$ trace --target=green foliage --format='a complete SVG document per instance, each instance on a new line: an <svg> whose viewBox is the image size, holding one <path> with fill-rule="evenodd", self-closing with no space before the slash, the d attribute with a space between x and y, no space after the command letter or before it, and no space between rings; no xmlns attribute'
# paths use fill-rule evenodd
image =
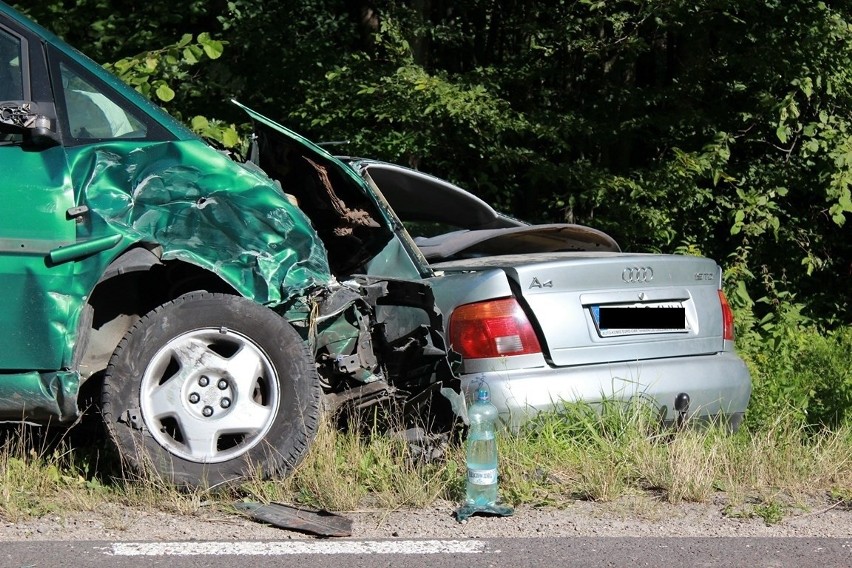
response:
<svg viewBox="0 0 852 568"><path fill-rule="evenodd" d="M846 4L767 0L696 2L660 0L494 3L486 0L434 1L425 3L268 0L230 0L214 3L191 0L178 11L158 0L129 8L112 0L81 0L69 7L61 0L34 0L18 6L100 61L111 61L125 79L225 147L241 147L237 126L246 118L223 101L235 97L317 141L348 140L344 153L372 156L406 164L455 181L515 216L533 221L566 221L590 224L612 233L625 249L669 252L690 247L724 263L742 298L765 298L767 277L796 298L803 315L832 328L851 323L852 286L824 286L826 280L852 275L852 250L847 221L852 208L852 11ZM754 324L773 312L770 304L752 301Z"/></svg>
<svg viewBox="0 0 852 568"><path fill-rule="evenodd" d="M741 350L750 365L753 382L752 398L747 416L747 424L752 428L761 428L782 414L792 414L804 425L835 427L852 421L852 373L849 366L849 357L852 352L852 328L846 327L821 335L814 327L796 325L797 314L794 310L780 315L772 324L769 340L764 342L747 342Z"/></svg>
<svg viewBox="0 0 852 568"><path fill-rule="evenodd" d="M211 39L208 33L202 33L194 40L192 34L184 34L178 42L160 49L145 51L134 56L126 57L104 66L148 98L156 98L159 102L166 103L171 102L177 95L171 85L184 83L190 76L191 67L199 63L206 58L216 59L221 56L224 46L221 41Z"/></svg>
<svg viewBox="0 0 852 568"><path fill-rule="evenodd" d="M764 522L766 526L777 524L784 520L784 516L786 512L786 507L776 500L771 500L743 507L735 507L732 505L727 505L723 511L723 515L729 518L744 519L761 518Z"/></svg>
<svg viewBox="0 0 852 568"><path fill-rule="evenodd" d="M191 98L193 94L190 79L194 66L206 61L218 59L225 49L225 43L211 38L208 33L202 32L194 39L192 34L184 34L178 42L160 49L142 52L105 65L105 67L142 94L163 105L168 105L169 109L179 120L182 116L177 104L175 87L181 94L183 99ZM226 148L245 150L243 140L238 133L234 124L227 124L220 120L198 115L189 120L190 128L201 136Z"/></svg>

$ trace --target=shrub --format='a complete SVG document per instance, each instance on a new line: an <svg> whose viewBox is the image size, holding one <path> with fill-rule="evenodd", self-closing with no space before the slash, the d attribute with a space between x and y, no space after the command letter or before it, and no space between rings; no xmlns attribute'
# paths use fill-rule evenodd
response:
<svg viewBox="0 0 852 568"><path fill-rule="evenodd" d="M852 373L849 366L849 359L852 352L852 328L846 327L823 333L814 327L789 326L782 332L760 340L752 339L744 345L741 353L749 365L752 374L753 392L746 420L749 429L763 429L779 414L792 413L803 425L832 428L849 423L852 418Z"/></svg>

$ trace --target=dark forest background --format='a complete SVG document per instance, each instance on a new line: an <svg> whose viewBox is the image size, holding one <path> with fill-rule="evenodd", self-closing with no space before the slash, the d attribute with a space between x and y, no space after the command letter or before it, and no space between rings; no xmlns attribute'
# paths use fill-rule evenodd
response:
<svg viewBox="0 0 852 568"><path fill-rule="evenodd" d="M28 0L13 5L111 69L205 136L238 150L243 142L245 117L227 100L235 98L317 142L347 140L333 152L379 158L407 165L456 182L513 215L534 222L576 222L610 232L625 250L705 254L724 266L727 291L737 311L740 332L770 334L783 322L829 330L850 324L852 265L849 222L852 206L852 3L787 0L631 0L515 1L211 0L125 2L116 0Z"/></svg>

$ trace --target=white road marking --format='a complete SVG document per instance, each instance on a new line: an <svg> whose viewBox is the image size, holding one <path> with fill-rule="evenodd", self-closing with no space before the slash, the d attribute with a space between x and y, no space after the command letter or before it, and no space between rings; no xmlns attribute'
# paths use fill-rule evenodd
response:
<svg viewBox="0 0 852 568"><path fill-rule="evenodd" d="M438 554L483 553L486 548L486 542L470 540L440 540L406 541L296 541L252 542L116 542L105 550L106 554L117 556L184 556L207 555L265 555L270 556L304 554Z"/></svg>

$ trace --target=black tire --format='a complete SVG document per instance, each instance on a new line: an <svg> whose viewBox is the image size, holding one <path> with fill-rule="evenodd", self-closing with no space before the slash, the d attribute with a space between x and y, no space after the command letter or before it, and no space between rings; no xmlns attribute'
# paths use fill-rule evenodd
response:
<svg viewBox="0 0 852 568"><path fill-rule="evenodd" d="M141 475L153 473L172 483L188 487L215 487L259 474L264 477L285 476L303 457L318 428L321 394L317 372L306 343L284 317L250 300L230 295L198 292L187 294L150 312L128 331L111 358L105 374L102 396L103 417L108 431L124 462Z"/></svg>

